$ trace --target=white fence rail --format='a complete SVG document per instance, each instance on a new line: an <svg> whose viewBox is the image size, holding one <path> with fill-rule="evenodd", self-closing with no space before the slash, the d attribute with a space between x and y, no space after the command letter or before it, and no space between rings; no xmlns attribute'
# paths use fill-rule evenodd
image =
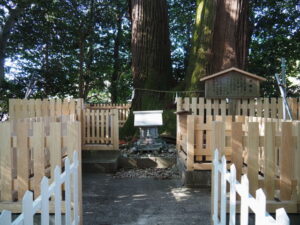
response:
<svg viewBox="0 0 300 225"><path fill-rule="evenodd" d="M78 157L77 152L74 152L73 157L73 162L71 165L69 158L65 158L65 171L61 174L61 169L58 165L54 171L54 181L50 186L48 183L48 178L44 176L40 184L41 190L41 195L33 201L33 193L29 191L25 192L22 202L22 213L12 222L12 212L4 210L0 216L0 225L34 225L34 215L39 212L41 213L41 225L50 225L49 214L49 198L54 196L54 202L55 210L54 217L55 225L59 225L63 224L70 225L78 225L80 220L79 216L78 203ZM63 183L65 187L65 222L62 221L62 187ZM71 204L71 195L73 195L73 199L72 204L73 209L72 211Z"/></svg>
<svg viewBox="0 0 300 225"><path fill-rule="evenodd" d="M213 225L225 225L227 220L226 216L227 196L227 181L230 187L229 198L229 225L236 225L236 202L237 193L240 197L240 225L248 225L249 215L249 208L255 215L255 225L289 225L289 219L284 209L282 208L276 210L276 218L274 219L266 210L266 197L261 188L256 191L256 198L255 198L249 194L249 182L247 176L243 175L241 179L241 184L236 178L236 169L233 163L230 168L230 172L227 171L226 164L226 159L224 155L220 162L219 158L219 154L218 150L215 150L213 164L213 187L212 198L213 210L212 217Z"/></svg>

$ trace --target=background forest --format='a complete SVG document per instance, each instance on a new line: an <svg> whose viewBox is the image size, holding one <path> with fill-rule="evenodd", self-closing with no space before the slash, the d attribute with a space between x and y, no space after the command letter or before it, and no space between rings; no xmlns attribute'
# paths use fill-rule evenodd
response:
<svg viewBox="0 0 300 225"><path fill-rule="evenodd" d="M131 99L133 88L156 89L167 91L175 91L194 90L196 95L201 95L201 86L192 84L194 74L207 75L213 70L209 65L213 59L198 70L194 63L202 62L203 58L195 49L205 49L205 43L211 40L210 34L223 35L215 30L210 30L211 17L216 21L214 29L221 27L223 23L229 23L221 14L222 2L237 2L241 7L239 18L247 22L246 30L244 25L242 35L237 37L246 41L243 45L243 62L241 67L251 72L267 78L262 90L262 96L279 96L279 91L273 75L280 72L280 58L287 59L287 75L290 79L288 83L288 96L299 95L299 87L295 83L300 75L300 6L298 0L253 0L249 1L237 0L228 1L186 0L163 0L157 1L143 0L61 0L5 0L0 2L0 54L1 106L5 111L7 98L24 98L27 91L31 89L30 98L66 97L82 97L87 102L107 103L124 103ZM146 37L142 40L153 45L148 48L143 47L138 41L142 34ZM145 81L141 77L156 73L158 74ZM153 97L154 92L143 93L145 95ZM160 63L160 70L152 69ZM170 98L174 98L174 92L169 92ZM215 7L216 13L208 11ZM140 17L141 13L148 17ZM136 92L135 96L142 96ZM138 108L148 108L140 106Z"/></svg>

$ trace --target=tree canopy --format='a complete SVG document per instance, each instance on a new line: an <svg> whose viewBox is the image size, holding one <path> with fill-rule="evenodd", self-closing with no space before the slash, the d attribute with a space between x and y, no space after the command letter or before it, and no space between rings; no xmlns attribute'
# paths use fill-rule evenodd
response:
<svg viewBox="0 0 300 225"><path fill-rule="evenodd" d="M0 92L2 101L10 97L17 97L24 98L26 90L32 89L30 97L38 98L57 97L81 97L90 102L110 102L123 103L131 99L133 84L131 40L131 31L130 1L124 0L113 1L107 0L69 0L65 1L55 0L44 1L36 0L8 0L0 2L0 63L5 60L4 68L5 78L1 80ZM268 0L250 0L249 5L249 30L247 35L250 40L248 59L244 69L267 78L267 82L263 86L262 96L278 96L279 92L274 79L274 74L280 72L280 59L284 57L287 61L287 76L298 79L300 63L300 34L299 30L300 22L300 6L297 0L274 1ZM214 1L196 0L167 0L168 17L162 17L168 25L170 32L170 43L171 67L170 86L165 86L165 90L186 90L185 82L188 78L188 60L193 50L191 45L193 41L192 34L195 30L194 26L198 4ZM298 95L300 88L289 83L289 95Z"/></svg>

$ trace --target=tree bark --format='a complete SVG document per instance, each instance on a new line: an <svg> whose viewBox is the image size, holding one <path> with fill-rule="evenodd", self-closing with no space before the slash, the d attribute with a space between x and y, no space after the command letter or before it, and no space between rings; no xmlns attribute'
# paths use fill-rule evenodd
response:
<svg viewBox="0 0 300 225"><path fill-rule="evenodd" d="M5 70L4 68L5 64L6 50L7 44L10 37L12 28L13 28L21 14L24 10L31 2L29 1L22 1L15 7L17 8L11 9L9 11L9 15L5 23L1 28L0 26L0 84L1 84L4 78L5 74Z"/></svg>
<svg viewBox="0 0 300 225"><path fill-rule="evenodd" d="M187 88L194 90L203 90L204 86L200 83L200 79L204 76L229 68L233 66L244 69L247 61L249 42L249 4L247 0L198 0L197 3L196 22L193 36L192 45L187 73Z"/></svg>
<svg viewBox="0 0 300 225"><path fill-rule="evenodd" d="M131 0L129 7L129 11L131 12L132 28L132 37L131 41L132 57L132 63L133 87L136 89L134 98L132 102L131 112L135 110L152 110L163 109L171 101L162 93L153 93L146 91L142 91L139 89L146 89L169 90L173 85L173 81L171 71L171 64L170 47L169 32L168 17L167 4L166 0ZM120 135L123 136L129 136L133 134L135 130L133 128L133 115L131 113L126 123L122 129Z"/></svg>
<svg viewBox="0 0 300 225"><path fill-rule="evenodd" d="M132 53L132 64L133 84L134 88L140 88L166 90L172 87L171 61L170 52L169 30L167 5L166 0L131 0L132 37L131 43ZM133 101L133 107L135 110L139 109L153 109L158 108L164 97L163 95L151 96L141 96L141 92L136 91L135 97ZM159 101L155 101L155 96Z"/></svg>

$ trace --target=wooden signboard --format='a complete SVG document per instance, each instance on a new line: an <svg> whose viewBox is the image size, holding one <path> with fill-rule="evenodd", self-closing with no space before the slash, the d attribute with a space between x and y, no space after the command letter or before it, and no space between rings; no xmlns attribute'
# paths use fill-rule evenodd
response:
<svg viewBox="0 0 300 225"><path fill-rule="evenodd" d="M217 99L227 98L231 99L236 98L254 98L260 96L260 82L265 80L265 78L260 77L256 75L247 72L233 67L233 68L228 69L212 75L203 78L200 80L205 82L205 97L208 98L219 98Z"/></svg>

